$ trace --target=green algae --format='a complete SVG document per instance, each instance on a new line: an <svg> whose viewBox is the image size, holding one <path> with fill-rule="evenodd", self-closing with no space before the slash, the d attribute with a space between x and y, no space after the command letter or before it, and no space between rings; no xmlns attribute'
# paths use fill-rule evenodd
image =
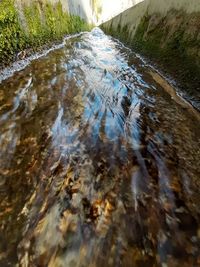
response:
<svg viewBox="0 0 200 267"><path fill-rule="evenodd" d="M170 72L174 75L178 77L184 87L194 87L199 88L200 84L200 63L197 57L198 51L200 51L199 43L197 40L197 36L190 36L186 34L186 29L184 23L182 23L176 27L175 31L170 35L169 33L170 29L165 26L167 21L160 19L159 26L148 32L149 25L151 17L145 16L140 23L137 29L134 37L131 42L131 46L137 51L154 60L164 67ZM193 56L187 52L193 49L195 52ZM171 36L168 39L167 36Z"/></svg>
<svg viewBox="0 0 200 267"><path fill-rule="evenodd" d="M200 44L198 35L199 33L198 28L200 15L198 14L187 15L178 11L172 10L164 18L158 14L154 15L154 19L147 14L142 18L136 30L135 34L133 34L130 25L126 25L122 27L120 21L118 26L114 25L114 21L109 24L104 23L101 27L103 30L112 36L116 37L137 52L138 52L145 56L147 60L149 59L157 64L159 68L166 72L176 79L180 87L192 94L194 90L200 90L200 59L199 61ZM171 17L178 17L174 21L178 24L173 25L173 32L169 22ZM192 23L193 34L187 29ZM193 50L193 54L189 52ZM194 22L196 19L196 26Z"/></svg>
<svg viewBox="0 0 200 267"><path fill-rule="evenodd" d="M0 65L4 65L8 64L15 59L18 52L28 48L35 50L43 45L54 41L61 40L64 35L83 31L92 29L90 28L92 27L79 17L78 16L70 15L63 11L61 2L54 5L49 2L45 3L37 1L29 5L23 5L22 10L23 16L19 15L18 8L16 8L14 0L2 0L0 4Z"/></svg>

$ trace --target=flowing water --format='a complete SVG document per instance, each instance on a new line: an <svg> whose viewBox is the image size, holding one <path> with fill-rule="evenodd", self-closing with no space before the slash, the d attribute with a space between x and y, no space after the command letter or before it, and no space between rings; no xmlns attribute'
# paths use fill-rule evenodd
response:
<svg viewBox="0 0 200 267"><path fill-rule="evenodd" d="M105 35L98 28L89 33L85 33L68 39L63 47L57 49L34 61L23 70L17 72L0 84L0 250L0 266L47 267L151 267L156 266L167 267L200 267L200 125L199 114L172 95L167 84L155 78L155 73L136 55L117 41Z"/></svg>

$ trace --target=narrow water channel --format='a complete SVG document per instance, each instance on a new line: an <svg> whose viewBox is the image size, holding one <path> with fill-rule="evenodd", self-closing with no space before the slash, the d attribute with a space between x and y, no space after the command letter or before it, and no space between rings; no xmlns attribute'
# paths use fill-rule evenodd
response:
<svg viewBox="0 0 200 267"><path fill-rule="evenodd" d="M0 266L45 267L163 267L200 267L200 121L197 113L178 102L154 76L141 59L120 43L107 36L98 28L89 33L67 39L64 46L36 60L0 84Z"/></svg>

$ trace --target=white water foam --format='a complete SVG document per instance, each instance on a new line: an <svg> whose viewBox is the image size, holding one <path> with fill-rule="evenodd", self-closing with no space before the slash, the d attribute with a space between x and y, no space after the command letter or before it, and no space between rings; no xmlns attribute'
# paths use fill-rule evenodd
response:
<svg viewBox="0 0 200 267"><path fill-rule="evenodd" d="M13 76L14 74L15 73L20 71L26 68L32 61L40 58L47 55L48 54L52 51L63 48L67 40L71 39L72 38L77 37L85 33L86 32L82 32L82 33L75 34L66 36L61 43L57 45L53 45L51 48L43 50L42 52L39 52L28 57L22 60L19 60L13 63L11 66L7 67L0 71L0 83L5 80Z"/></svg>

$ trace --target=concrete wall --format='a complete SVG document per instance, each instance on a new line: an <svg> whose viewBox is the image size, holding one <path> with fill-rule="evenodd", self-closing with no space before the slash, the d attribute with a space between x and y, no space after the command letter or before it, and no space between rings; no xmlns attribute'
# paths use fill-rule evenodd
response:
<svg viewBox="0 0 200 267"><path fill-rule="evenodd" d="M189 13L200 11L200 1L198 0L189 0L191 1L185 0L158 0L149 0L146 2L150 3L148 5L148 12L151 14L157 12L159 12L163 14L166 14L169 10L174 9L179 10L183 10Z"/></svg>
<svg viewBox="0 0 200 267"><path fill-rule="evenodd" d="M90 1L91 0L63 0L61 1L67 3L62 5L66 5L67 7L68 12L72 14L75 14L88 21L88 22L95 23L96 21L96 19L92 11L92 7Z"/></svg>
<svg viewBox="0 0 200 267"><path fill-rule="evenodd" d="M149 1L144 1L123 12L108 21L107 21L102 25L105 30L108 30L117 31L118 25L123 28L124 27L128 25L129 30L131 35L134 36L136 30L143 16L144 16L148 9L149 3Z"/></svg>
<svg viewBox="0 0 200 267"><path fill-rule="evenodd" d="M62 3L64 8L70 13L78 15L86 20L95 24L98 25L114 17L122 12L127 9L137 4L138 3L144 1L142 0L61 0ZM98 9L101 10L98 12L94 12ZM53 1L60 1L58 0L50 0Z"/></svg>
<svg viewBox="0 0 200 267"><path fill-rule="evenodd" d="M134 6L139 3L143 1L144 0L100 0L101 2L102 10L101 15L99 18L98 24L102 23L109 20L117 15L133 6Z"/></svg>
<svg viewBox="0 0 200 267"><path fill-rule="evenodd" d="M200 0L145 0L140 3L127 10L101 25L102 29L109 34L114 36L126 43L138 52L145 56L155 63L177 81L180 87L188 92L192 95L192 91L199 92L200 94Z"/></svg>
<svg viewBox="0 0 200 267"><path fill-rule="evenodd" d="M143 1L144 0L40 0L43 2L48 1L52 3L56 3L60 1L62 4L64 10L72 14L78 15L79 16L89 22L93 23L97 25L110 19L114 17L125 10ZM38 0L16 0L16 2L20 3L24 3L28 4ZM99 11L101 12L97 12L97 9L101 10Z"/></svg>
<svg viewBox="0 0 200 267"><path fill-rule="evenodd" d="M29 53L34 52L42 47L51 43L62 39L64 35L85 31L91 29L91 25L84 20L88 19L92 23L92 12L90 6L87 9L87 2L82 3L82 0L77 1L63 0L0 0L0 36L1 34L0 43L0 68L18 59L23 54L22 58ZM80 16L69 16L69 13L78 15ZM84 19L80 19L81 16Z"/></svg>
<svg viewBox="0 0 200 267"><path fill-rule="evenodd" d="M128 9L122 13L121 13L105 23L102 25L106 28L110 28L112 24L112 30L117 30L119 23L121 27L128 26L133 37L137 28L137 27L144 15L150 15L157 14L157 13L164 17L169 11L174 9L175 10L185 11L186 13L190 14L194 12L200 12L200 0L147 0L144 0L140 1L136 1L131 8Z"/></svg>
<svg viewBox="0 0 200 267"><path fill-rule="evenodd" d="M59 2L61 2L63 7L63 10L71 14L80 16L82 18L88 22L91 23L96 23L96 19L92 9L91 0L40 0L40 2L49 2L53 4L55 4ZM19 8L22 4L26 4L27 5L31 4L35 1L36 2L38 2L38 0L15 0L17 6L18 4Z"/></svg>
<svg viewBox="0 0 200 267"><path fill-rule="evenodd" d="M159 44L162 49L171 42L173 38L176 38L179 43L185 48L185 52L189 55L193 55L195 62L200 65L200 0L145 0L106 22L101 25L107 32L115 34L121 30L121 37L129 41L134 43L135 35L138 31L138 27L145 27L142 40L147 42L156 34L163 35ZM146 17L146 25L141 25L141 21ZM181 35L179 40L177 35Z"/></svg>

